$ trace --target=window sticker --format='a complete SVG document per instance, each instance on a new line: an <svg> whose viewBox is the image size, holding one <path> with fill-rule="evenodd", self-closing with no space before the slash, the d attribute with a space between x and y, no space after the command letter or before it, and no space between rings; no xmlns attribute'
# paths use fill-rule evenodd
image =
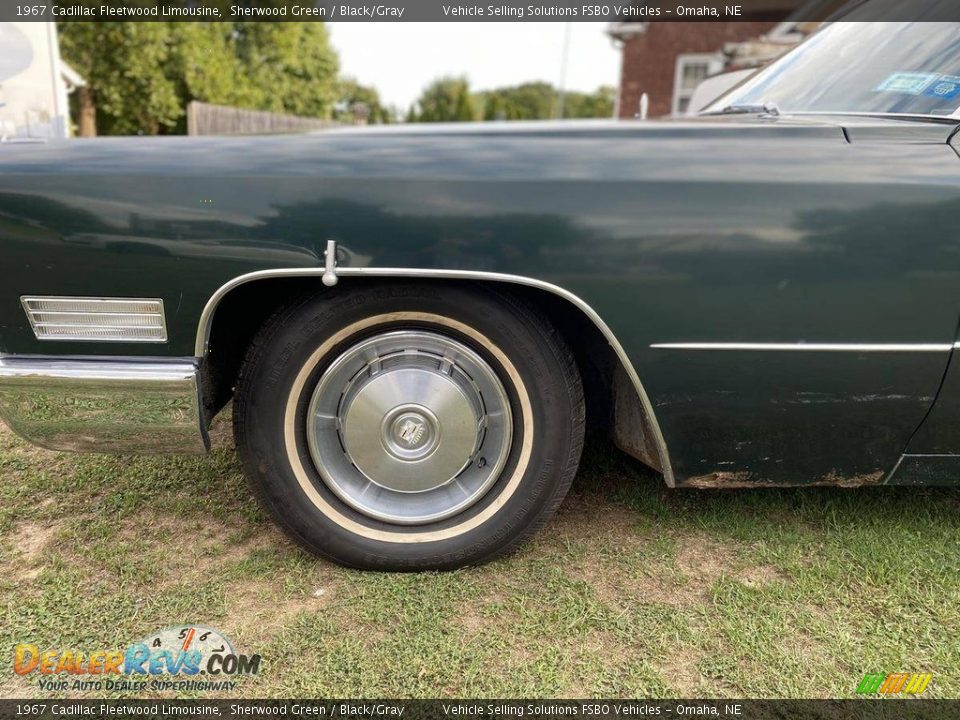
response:
<svg viewBox="0 0 960 720"><path fill-rule="evenodd" d="M960 76L948 75L940 75L934 82L927 87L923 93L924 95L940 99L953 99L960 96Z"/></svg>
<svg viewBox="0 0 960 720"><path fill-rule="evenodd" d="M928 86L942 76L937 73L896 72L890 75L879 85L875 89L875 91L920 95Z"/></svg>

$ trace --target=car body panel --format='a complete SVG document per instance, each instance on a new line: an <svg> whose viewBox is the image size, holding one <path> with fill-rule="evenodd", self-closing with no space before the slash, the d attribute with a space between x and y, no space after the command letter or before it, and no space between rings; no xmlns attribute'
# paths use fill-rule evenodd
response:
<svg viewBox="0 0 960 720"><path fill-rule="evenodd" d="M246 273L286 268L322 268L326 240L337 240L343 267L469 271L517 275L558 286L584 300L610 327L642 381L664 434L678 484L707 485L883 482L931 407L947 366L960 312L960 161L946 142L955 126L857 118L802 117L662 123L503 124L239 139L179 138L79 141L27 147L0 147L0 353L61 355L157 355L159 345L37 342L18 304L21 294L159 297L165 302L170 357L193 356L202 309L221 286ZM732 343L791 345L775 351L670 348L662 345ZM793 351L800 344L902 346L895 350Z"/></svg>

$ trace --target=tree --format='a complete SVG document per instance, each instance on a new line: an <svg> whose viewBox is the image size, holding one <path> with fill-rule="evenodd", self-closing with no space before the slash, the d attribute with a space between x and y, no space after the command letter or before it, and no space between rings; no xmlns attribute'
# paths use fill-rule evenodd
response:
<svg viewBox="0 0 960 720"><path fill-rule="evenodd" d="M183 110L174 83L162 69L168 64L172 41L171 24L158 22L130 23L77 23L61 23L60 42L62 55L88 82L88 91L79 98L81 114L91 115L91 105L95 110L97 129L104 134L155 134L173 127Z"/></svg>
<svg viewBox="0 0 960 720"><path fill-rule="evenodd" d="M206 23L128 22L86 23L64 22L59 25L62 56L86 78L89 90L78 97L80 118L94 114L101 134L153 134L185 131L185 106L192 100L315 117L330 118L337 95L338 62L322 23L270 22Z"/></svg>
<svg viewBox="0 0 960 720"><path fill-rule="evenodd" d="M347 123L387 124L395 121L396 111L381 104L379 94L375 88L358 83L355 79L347 77L340 80L338 85L337 100L334 106L333 119Z"/></svg>
<svg viewBox="0 0 960 720"><path fill-rule="evenodd" d="M482 109L483 120L524 120L547 119L555 117L559 104L559 91L547 82L529 82L514 86L503 87L477 93L476 97L477 103ZM563 118L592 118L612 117L616 92L612 87L604 86L591 93L567 91L564 95Z"/></svg>
<svg viewBox="0 0 960 720"><path fill-rule="evenodd" d="M175 43L171 50L167 73L175 79L179 99L184 107L192 100L246 108L259 109L263 108L263 88L246 76L247 69L238 53L237 42L239 36L234 24L212 23L180 23L176 26Z"/></svg>
<svg viewBox="0 0 960 720"><path fill-rule="evenodd" d="M331 48L325 24L318 22L233 22L236 53L247 79L260 94L258 105L254 109L276 111L311 117L330 118L336 98L336 83L339 64L335 51Z"/></svg>
<svg viewBox="0 0 960 720"><path fill-rule="evenodd" d="M416 103L416 109L412 108L408 116L408 121L425 122L442 122L471 121L477 118L467 79L463 77L444 77L436 80L424 89Z"/></svg>
<svg viewBox="0 0 960 720"><path fill-rule="evenodd" d="M556 90L547 82L530 82L515 86L505 87L478 93L478 102L483 108L483 120L526 120L551 118L556 101Z"/></svg>
<svg viewBox="0 0 960 720"><path fill-rule="evenodd" d="M612 118L616 97L616 89L610 86L601 86L592 93L569 92L565 94L564 105L564 118Z"/></svg>

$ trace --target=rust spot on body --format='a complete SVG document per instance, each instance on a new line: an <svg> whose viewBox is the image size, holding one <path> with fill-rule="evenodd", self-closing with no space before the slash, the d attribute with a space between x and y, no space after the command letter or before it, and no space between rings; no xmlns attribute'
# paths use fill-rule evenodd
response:
<svg viewBox="0 0 960 720"><path fill-rule="evenodd" d="M764 487L764 482L751 479L750 472L729 472L721 471L689 478L682 483L683 486L701 489L725 489L759 487ZM767 483L768 487L775 484Z"/></svg>
<svg viewBox="0 0 960 720"><path fill-rule="evenodd" d="M701 489L728 489L827 486L848 488L882 484L885 474L881 469L870 473L851 476L843 476L833 471L815 481L807 483L780 483L753 477L751 473L744 471L732 472L722 471L691 477L680 483L680 486Z"/></svg>
<svg viewBox="0 0 960 720"><path fill-rule="evenodd" d="M862 474L848 477L840 476L834 471L832 471L822 478L811 485L820 486L857 487L871 485L881 485L885 474L882 470L878 470L871 473Z"/></svg>

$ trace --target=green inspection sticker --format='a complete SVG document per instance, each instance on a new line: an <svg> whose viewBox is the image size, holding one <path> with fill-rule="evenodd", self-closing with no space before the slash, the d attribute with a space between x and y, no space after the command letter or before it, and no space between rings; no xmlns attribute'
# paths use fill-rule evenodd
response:
<svg viewBox="0 0 960 720"><path fill-rule="evenodd" d="M939 73L896 72L890 75L879 85L875 89L875 91L919 95L932 83L940 77Z"/></svg>

